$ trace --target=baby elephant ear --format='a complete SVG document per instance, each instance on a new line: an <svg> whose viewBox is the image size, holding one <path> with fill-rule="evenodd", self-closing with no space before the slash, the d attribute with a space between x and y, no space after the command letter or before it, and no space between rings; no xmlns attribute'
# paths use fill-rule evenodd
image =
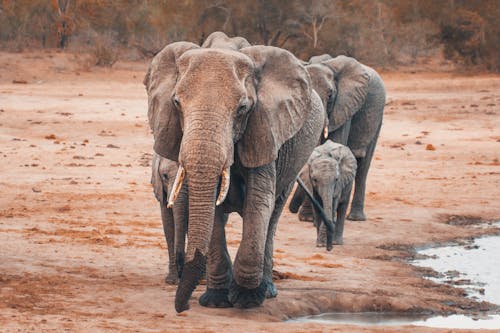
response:
<svg viewBox="0 0 500 333"><path fill-rule="evenodd" d="M185 51L200 47L195 44L186 42L177 42L168 45L154 57L144 80L148 96L148 120L154 136L154 149L156 153L166 158L177 161L182 137L182 130L179 115L173 105L171 98L177 79L177 60Z"/></svg>
<svg viewBox="0 0 500 333"><path fill-rule="evenodd" d="M257 98L249 116L245 132L237 146L239 157L245 167L258 167L269 163L277 158L279 150L285 141L291 138L300 130L309 114L313 108L311 96L312 92L309 75L298 59L288 51L276 47L266 46L252 46L240 50L252 59L255 65Z"/></svg>
<svg viewBox="0 0 500 333"><path fill-rule="evenodd" d="M329 118L329 132L336 130L352 117L364 104L368 93L368 85L370 78L369 74L363 65L353 58L344 56L339 56L330 60L321 62L331 68L334 73L335 80L337 81L337 95L334 106Z"/></svg>
<svg viewBox="0 0 500 333"><path fill-rule="evenodd" d="M245 38L241 37L234 37L230 38L223 32L218 31L210 34L207 38L202 45L203 48L215 48L230 49L236 51L240 50L242 48L250 46L250 44Z"/></svg>
<svg viewBox="0 0 500 333"><path fill-rule="evenodd" d="M339 149L339 168L340 173L339 182L342 188L354 180L356 173L357 168L357 164L356 159L349 148L345 146L341 146Z"/></svg>

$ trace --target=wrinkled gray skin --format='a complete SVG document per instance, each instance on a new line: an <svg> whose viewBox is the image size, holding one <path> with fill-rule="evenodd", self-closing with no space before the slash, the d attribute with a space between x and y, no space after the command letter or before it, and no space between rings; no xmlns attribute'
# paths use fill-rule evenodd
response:
<svg viewBox="0 0 500 333"><path fill-rule="evenodd" d="M313 87L321 97L329 121L328 130L328 138L334 141L348 146L356 158L358 167L355 179L355 190L348 219L361 221L366 220L364 205L367 175L381 128L386 96L384 84L377 72L371 68L360 63L353 58L342 56L334 58L326 54L316 57L312 57L306 67L312 79Z"/></svg>
<svg viewBox="0 0 500 333"><path fill-rule="evenodd" d="M325 143L315 148L308 161L302 170L300 174L301 179L324 209L325 215L333 221L335 226L333 240L333 244L339 245L343 243L343 232L346 213L349 202L352 185L357 170L356 159L348 147L334 142L328 139ZM313 205L314 224L317 229L317 247L326 247L326 228L320 217L319 213ZM305 196L304 191L299 187L292 198L292 202L297 201L302 202Z"/></svg>
<svg viewBox="0 0 500 333"><path fill-rule="evenodd" d="M313 150L321 134L325 116L319 96L313 91L307 71L289 51L269 46L250 46L237 51L224 48L201 48L193 43L177 42L168 45L154 58L144 81L147 89L149 106L148 115L154 138L154 149L160 156L178 161L185 170L189 192L189 225L187 239L186 261L177 290L175 301L176 310L180 312L189 308L188 302L201 277L205 263L207 267L207 289L199 301L201 305L215 307L235 306L245 308L259 306L265 298L276 296L276 289L272 282L272 264L273 240L278 219L296 177ZM230 212L238 212L243 218L242 238L233 266L227 251L224 227ZM231 178L228 195L220 206L215 205L222 171L228 166Z"/></svg>
<svg viewBox="0 0 500 333"><path fill-rule="evenodd" d="M168 273L165 278L165 282L169 284L176 284L184 263L185 251L185 240L187 231L188 215L188 193L186 183L180 190L175 206L171 208L167 208L167 204L178 168L178 162L163 158L154 152L152 163L152 173L151 182L155 196L160 205L162 223L168 252Z"/></svg>

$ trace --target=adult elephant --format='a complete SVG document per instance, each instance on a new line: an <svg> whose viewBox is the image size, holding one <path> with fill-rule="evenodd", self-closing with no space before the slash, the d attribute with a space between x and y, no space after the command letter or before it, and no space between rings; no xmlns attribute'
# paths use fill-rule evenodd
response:
<svg viewBox="0 0 500 333"><path fill-rule="evenodd" d="M168 198L173 196L173 187L179 165L177 161L171 160L154 153L152 161L152 171L151 182L155 196L160 205L161 216L165 239L167 244L168 258L168 272L165 278L166 284L176 284L178 281L178 276L181 271L184 264L185 250L185 238L187 233L188 215L187 183L178 190L177 197L177 204L173 208L172 201ZM206 48L221 48L235 50L250 46L247 40L241 37L228 37L224 32L214 32L207 37L202 46Z"/></svg>
<svg viewBox="0 0 500 333"><path fill-rule="evenodd" d="M343 56L332 57L327 54L311 58L306 68L310 75L313 83L313 87L321 97L329 121L328 130L328 138L335 142L349 146L357 161L357 170L355 180L355 189L348 219L361 221L366 220L364 209L367 176L381 127L386 96L384 84L377 72L373 69L360 63L354 58Z"/></svg>
<svg viewBox="0 0 500 333"><path fill-rule="evenodd" d="M175 307L178 313L189 308L188 301L207 265L207 290L200 299L200 305L216 307L236 306L246 308L260 305L267 296L276 296L276 290L272 282L272 265L273 239L278 219L296 177L317 143L324 123L324 113L319 96L312 90L309 74L296 58L286 50L268 46L250 46L237 51L225 49L200 48L193 43L177 42L168 45L153 59L145 79L149 102L148 117L154 136L154 149L160 156L180 162L178 182L174 187L181 185L183 178L187 179L189 198L189 222L186 260L175 297ZM224 226L230 212L238 212L243 218L242 239L232 268L226 245Z"/></svg>

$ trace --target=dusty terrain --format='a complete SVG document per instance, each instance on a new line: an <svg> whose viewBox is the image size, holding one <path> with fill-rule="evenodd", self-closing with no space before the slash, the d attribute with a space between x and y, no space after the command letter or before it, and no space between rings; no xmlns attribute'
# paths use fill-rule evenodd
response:
<svg viewBox="0 0 500 333"><path fill-rule="evenodd" d="M499 193L500 181L500 76L417 73L381 73L387 85L388 99L383 128L369 177L367 203L368 222L347 222L345 232L345 244L331 252L315 247L314 227L286 211L281 218L276 237L275 266L279 295L259 308L248 310L203 308L196 303L205 286L199 286L192 299L190 311L177 315L173 307L175 287L163 283L167 260L158 206L149 183L152 139L146 119L146 95L142 83L146 63L116 63L113 69L87 68L79 57L52 52L12 54L0 52L0 332L150 332L198 331L215 332L238 331L286 332L355 331L446 332L451 330L411 327L363 327L282 322L286 318L329 311L380 311L434 313L477 313L494 307L466 299L460 289L437 285L422 278L427 272L406 264L415 246L466 238L488 232L465 223L447 223L452 215L477 217L484 220L500 219ZM240 217L232 216L227 229L231 255L235 254L241 229Z"/></svg>

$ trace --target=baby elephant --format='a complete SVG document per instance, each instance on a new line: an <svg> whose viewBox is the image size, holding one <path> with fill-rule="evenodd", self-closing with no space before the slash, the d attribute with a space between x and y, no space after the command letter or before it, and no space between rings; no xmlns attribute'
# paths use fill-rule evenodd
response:
<svg viewBox="0 0 500 333"><path fill-rule="evenodd" d="M350 198L351 190L357 167L356 159L349 148L343 145L327 140L325 143L315 148L307 163L301 172L300 177L308 189L323 208L326 216L334 222L335 227L333 239L333 244L343 244L343 232L345 217ZM317 229L317 246L324 247L326 243L326 229L325 225L322 221L319 211L314 206L313 213L314 223ZM304 192L301 188L299 192L297 190L291 202L304 198Z"/></svg>
<svg viewBox="0 0 500 333"><path fill-rule="evenodd" d="M161 215L165 238L167 243L168 255L169 260L168 271L169 271L164 281L169 284L176 284L184 264L185 250L185 240L187 232L188 216L188 200L187 185L183 184L181 188L176 190L179 192L175 205L170 208L167 207L178 168L178 162L173 161L162 157L154 153L152 163L152 174L151 181L156 199L160 202Z"/></svg>

